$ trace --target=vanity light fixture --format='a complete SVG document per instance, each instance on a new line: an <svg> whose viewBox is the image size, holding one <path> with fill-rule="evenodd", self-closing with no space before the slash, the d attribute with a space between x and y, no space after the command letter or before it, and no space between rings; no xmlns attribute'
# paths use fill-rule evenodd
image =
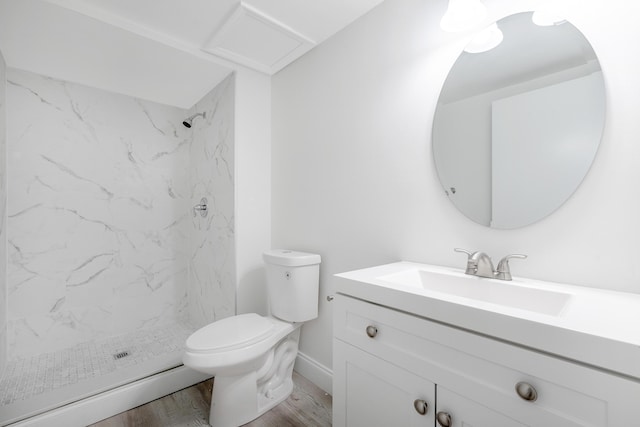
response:
<svg viewBox="0 0 640 427"><path fill-rule="evenodd" d="M477 34L467 45L464 50L465 52L472 53L480 53L488 51L498 46L503 40L503 32L498 28L497 23L494 23Z"/></svg>
<svg viewBox="0 0 640 427"><path fill-rule="evenodd" d="M449 32L460 32L469 30L482 22L485 18L487 14L486 6L479 0L449 0L448 6L447 10L441 20L440 25L443 30Z"/></svg>

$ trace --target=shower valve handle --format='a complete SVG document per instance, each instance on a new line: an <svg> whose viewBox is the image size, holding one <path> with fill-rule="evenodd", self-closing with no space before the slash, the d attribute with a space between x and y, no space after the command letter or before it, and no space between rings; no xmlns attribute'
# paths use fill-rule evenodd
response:
<svg viewBox="0 0 640 427"><path fill-rule="evenodd" d="M202 217L206 217L208 212L207 202L208 204L208 202L206 198L202 198L200 202L200 204L194 206L193 209L193 214L194 218L196 216L196 212L199 211L201 216Z"/></svg>

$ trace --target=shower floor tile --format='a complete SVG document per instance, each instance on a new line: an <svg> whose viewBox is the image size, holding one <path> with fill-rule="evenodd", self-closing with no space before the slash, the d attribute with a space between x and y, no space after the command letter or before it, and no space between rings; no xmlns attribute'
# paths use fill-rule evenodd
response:
<svg viewBox="0 0 640 427"><path fill-rule="evenodd" d="M52 353L41 354L28 358L21 358L9 361L2 374L0 385L0 426L10 420L15 421L101 392L179 365L185 340L196 329L185 323L176 324L141 330L125 335L84 343Z"/></svg>

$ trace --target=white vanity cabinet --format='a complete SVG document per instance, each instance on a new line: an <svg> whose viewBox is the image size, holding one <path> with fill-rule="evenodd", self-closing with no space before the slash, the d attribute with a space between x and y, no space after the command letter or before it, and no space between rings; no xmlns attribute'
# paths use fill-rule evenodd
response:
<svg viewBox="0 0 640 427"><path fill-rule="evenodd" d="M434 414L435 402L435 384L421 377L337 339L334 344L334 359L340 362L334 366L334 381L340 381L334 392L334 426L398 426L415 427L428 425L433 427L435 420ZM337 397L335 391L339 391Z"/></svg>
<svg viewBox="0 0 640 427"><path fill-rule="evenodd" d="M334 300L334 350L333 423L334 427L443 426L504 427L521 426L544 427L640 427L640 384L637 380L580 364L547 354L430 320L425 316L406 312L339 293ZM521 397L516 390L519 383ZM447 413L451 422L446 423Z"/></svg>

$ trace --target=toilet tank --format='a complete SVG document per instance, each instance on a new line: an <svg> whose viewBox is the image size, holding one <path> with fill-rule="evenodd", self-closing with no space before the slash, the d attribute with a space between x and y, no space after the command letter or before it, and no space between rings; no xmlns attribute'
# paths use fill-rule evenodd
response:
<svg viewBox="0 0 640 427"><path fill-rule="evenodd" d="M271 315L285 321L294 322L301 322L313 319L318 316L319 281L319 265L321 261L320 255L297 251L277 249L263 252L263 259L266 265L267 285Z"/></svg>

